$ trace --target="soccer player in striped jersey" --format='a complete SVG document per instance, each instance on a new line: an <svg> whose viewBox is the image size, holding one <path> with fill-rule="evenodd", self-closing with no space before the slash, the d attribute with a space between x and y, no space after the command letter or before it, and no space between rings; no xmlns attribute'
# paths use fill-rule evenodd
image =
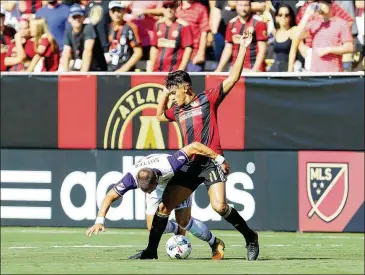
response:
<svg viewBox="0 0 365 275"><path fill-rule="evenodd" d="M166 80L166 90L158 105L157 118L161 121L176 121L184 137L184 143L188 144L194 141L201 142L222 156L222 149L220 144L217 121L217 112L220 104L239 80L242 72L247 49L252 41L253 28L251 27L240 37L240 46L237 58L228 77L218 87L196 94L193 90L189 74L183 71L169 73ZM225 176L220 166L210 159L203 156L196 156L193 162L188 163L181 170L176 173L167 186L158 209L154 215L147 248L142 252L141 259L152 259L157 258L157 249L163 232L168 221L168 217L172 210L182 201L189 197L202 182L206 185L212 208L239 231L244 236L246 243L248 260L256 260L259 254L258 234L248 226L246 222L235 209L227 204L225 192ZM167 105L170 94L175 104L168 110Z"/></svg>
<svg viewBox="0 0 365 275"><path fill-rule="evenodd" d="M229 167L223 156L218 154L206 146L197 142L193 142L172 155L164 154L153 154L143 158L135 164L132 168L108 193L101 204L95 224L87 230L86 235L90 236L94 233L96 234L100 231L104 231L104 225L105 217L113 201L121 198L127 191L139 188L147 194L146 199L146 216L147 226L150 231L152 224L154 215L162 198L166 186L176 172L189 162L194 155L199 155L204 156L216 161L224 172L228 173ZM191 217L191 197L190 196L177 204L175 208L175 216L178 224L168 220L162 233L169 233L182 234L186 231L203 241L208 242L212 250L212 259L222 259L224 256L224 243L219 239L213 235L204 223ZM136 259L140 258L142 251L129 258Z"/></svg>

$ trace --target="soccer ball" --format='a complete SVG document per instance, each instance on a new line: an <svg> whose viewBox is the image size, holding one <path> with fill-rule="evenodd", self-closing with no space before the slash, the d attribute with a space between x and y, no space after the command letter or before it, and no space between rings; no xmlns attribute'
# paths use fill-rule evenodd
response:
<svg viewBox="0 0 365 275"><path fill-rule="evenodd" d="M166 243L166 251L167 255L171 258L181 259L185 259L191 254L192 248L191 243L185 236L181 235L175 235L168 239Z"/></svg>

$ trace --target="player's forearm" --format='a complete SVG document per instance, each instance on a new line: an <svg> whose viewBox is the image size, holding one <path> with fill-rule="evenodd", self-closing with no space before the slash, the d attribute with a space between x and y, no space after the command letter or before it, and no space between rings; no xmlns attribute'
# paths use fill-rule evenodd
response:
<svg viewBox="0 0 365 275"><path fill-rule="evenodd" d="M232 54L232 45L228 44L226 44L226 45L221 56L221 58L217 67L216 72L222 72L224 68L230 59Z"/></svg>
<svg viewBox="0 0 365 275"><path fill-rule="evenodd" d="M189 145L185 147L182 149L190 159L193 155L199 154L197 155L200 155L205 156L212 159L216 159L218 156L218 154L208 147L198 142L194 142Z"/></svg>
<svg viewBox="0 0 365 275"><path fill-rule="evenodd" d="M192 52L192 47L186 47L184 51L184 52L181 63L180 64L178 68L178 70L186 70L188 64L190 60Z"/></svg>
<svg viewBox="0 0 365 275"><path fill-rule="evenodd" d="M348 53L352 53L354 51L354 47L352 42L347 42L340 46L330 47L329 47L328 51L330 54L341 55Z"/></svg>
<svg viewBox="0 0 365 275"><path fill-rule="evenodd" d="M202 32L200 39L199 49L197 54L200 56L205 57L207 44L207 32Z"/></svg>
<svg viewBox="0 0 365 275"><path fill-rule="evenodd" d="M116 70L116 72L127 72L131 70L137 63L142 57L143 54L142 49L141 47L135 47L134 50L133 54L131 57L120 69Z"/></svg>
<svg viewBox="0 0 365 275"><path fill-rule="evenodd" d="M17 55L21 61L24 61L27 57L21 41L21 38L20 37L16 37L15 39L16 49Z"/></svg>
<svg viewBox="0 0 365 275"><path fill-rule="evenodd" d="M168 100L169 102L168 94L164 92L160 94L162 95L161 96L159 100L156 113L156 117L158 120L159 121L166 121L165 112L168 108Z"/></svg>
<svg viewBox="0 0 365 275"><path fill-rule="evenodd" d="M36 54L33 58L28 67L26 71L27 72L33 72L34 70L34 69L41 58L42 57L38 54Z"/></svg>
<svg viewBox="0 0 365 275"><path fill-rule="evenodd" d="M266 51L266 43L264 44L259 45L259 49L254 66L253 65L252 71L256 72L261 70L260 69L260 68L263 63L265 59Z"/></svg>
<svg viewBox="0 0 365 275"><path fill-rule="evenodd" d="M146 67L147 72L153 72L156 60L157 60L158 53L158 49L154 46L151 46L150 51L150 59L147 63L147 69Z"/></svg>
<svg viewBox="0 0 365 275"><path fill-rule="evenodd" d="M242 73L244 63L245 59L246 53L247 48L245 46L241 45L238 53L237 58L233 66L229 76L234 83L238 81L239 80Z"/></svg>
<svg viewBox="0 0 365 275"><path fill-rule="evenodd" d="M213 7L215 8L211 9L210 16L210 27L213 34L216 34L218 32L219 24L221 20L221 11L217 8Z"/></svg>
<svg viewBox="0 0 365 275"><path fill-rule="evenodd" d="M288 72L293 72L294 70L294 65L297 53L298 48L300 43L300 39L298 38L294 39L293 38L292 44L290 50L288 64Z"/></svg>
<svg viewBox="0 0 365 275"><path fill-rule="evenodd" d="M88 72L90 68L92 57L92 50L84 50L83 54L82 55L82 63L80 71L83 72Z"/></svg>
<svg viewBox="0 0 365 275"><path fill-rule="evenodd" d="M101 217L104 218L107 214L108 210L109 210L112 203L120 197L112 188L104 198L100 206L97 217Z"/></svg>

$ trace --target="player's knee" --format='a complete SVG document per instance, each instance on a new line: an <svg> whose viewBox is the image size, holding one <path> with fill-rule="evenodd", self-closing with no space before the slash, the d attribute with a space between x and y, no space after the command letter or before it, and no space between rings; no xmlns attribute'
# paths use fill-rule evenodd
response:
<svg viewBox="0 0 365 275"><path fill-rule="evenodd" d="M165 215L169 215L171 213L172 209L168 209L170 208L163 203L160 203L158 211L159 213Z"/></svg>
<svg viewBox="0 0 365 275"><path fill-rule="evenodd" d="M186 228L189 223L190 219L190 215L189 217L181 217L177 220L176 221L181 228Z"/></svg>
<svg viewBox="0 0 365 275"><path fill-rule="evenodd" d="M227 209L228 206L226 202L216 202L212 204L212 207L216 212L222 216L223 215L226 213Z"/></svg>

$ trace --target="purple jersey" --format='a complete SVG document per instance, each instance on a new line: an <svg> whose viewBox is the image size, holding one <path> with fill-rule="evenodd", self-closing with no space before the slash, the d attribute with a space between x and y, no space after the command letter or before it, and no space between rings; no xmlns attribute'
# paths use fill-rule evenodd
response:
<svg viewBox="0 0 365 275"><path fill-rule="evenodd" d="M164 154L155 154L149 155L143 158L133 165L132 169L126 174L124 176L119 182L115 184L114 189L121 197L128 191L133 189L137 189L137 180L136 178L139 170L143 168L150 168L159 171L161 175L158 180L158 189L164 189L166 185L176 172L182 168L184 164L188 163L188 158L186 154L181 149L172 155Z"/></svg>

